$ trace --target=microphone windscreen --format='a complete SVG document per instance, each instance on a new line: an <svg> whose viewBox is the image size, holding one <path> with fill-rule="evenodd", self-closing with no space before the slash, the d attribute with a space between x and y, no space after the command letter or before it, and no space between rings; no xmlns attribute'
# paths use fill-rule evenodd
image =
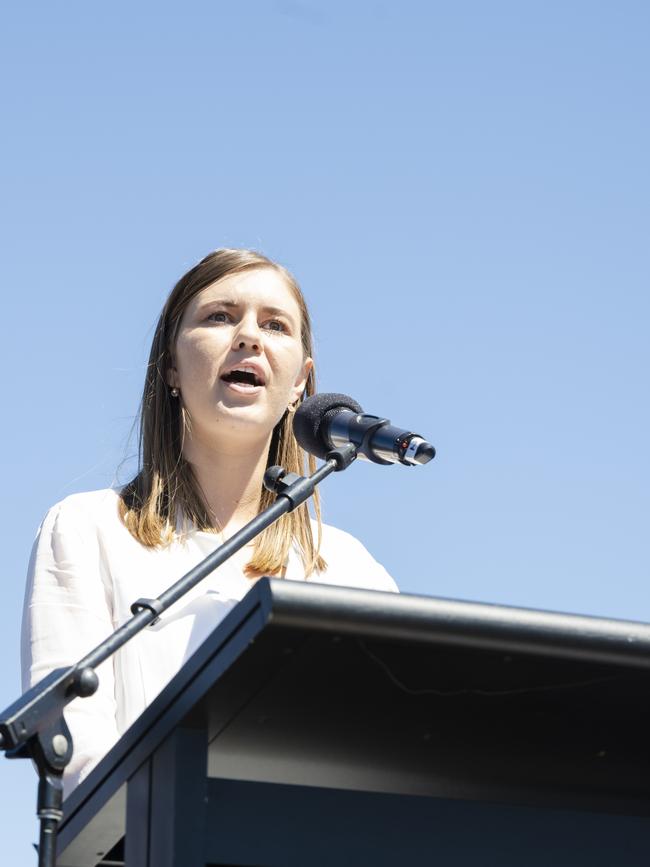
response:
<svg viewBox="0 0 650 867"><path fill-rule="evenodd" d="M327 421L340 410L350 410L356 413L363 413L362 408L356 401L347 395L335 393L321 393L308 398L302 402L294 416L293 425L294 434L300 446L306 451L324 460L331 447L327 438Z"/></svg>

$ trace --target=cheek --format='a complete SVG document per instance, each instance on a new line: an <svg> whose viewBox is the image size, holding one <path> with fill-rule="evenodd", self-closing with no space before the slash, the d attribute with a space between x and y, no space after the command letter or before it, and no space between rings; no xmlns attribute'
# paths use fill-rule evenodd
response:
<svg viewBox="0 0 650 867"><path fill-rule="evenodd" d="M179 338L176 350L176 362L179 375L182 379L211 378L215 375L219 365L218 354L211 341L205 339Z"/></svg>
<svg viewBox="0 0 650 867"><path fill-rule="evenodd" d="M279 366L278 381L281 383L283 390L290 390L301 375L304 362L302 350L293 350L287 351L283 357Z"/></svg>

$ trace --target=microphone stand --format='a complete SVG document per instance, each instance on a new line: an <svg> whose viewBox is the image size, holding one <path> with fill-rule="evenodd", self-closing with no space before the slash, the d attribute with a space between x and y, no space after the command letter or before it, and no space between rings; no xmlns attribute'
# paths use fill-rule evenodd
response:
<svg viewBox="0 0 650 867"><path fill-rule="evenodd" d="M96 668L147 626L156 622L161 614L263 530L307 500L314 492L317 484L333 472L345 470L358 456L354 445L348 444L328 452L325 462L310 477L303 477L276 466L268 468L264 477L264 487L277 494L277 500L155 599L140 598L131 605L132 617L77 663L69 667L54 670L0 714L0 750L4 750L9 758L31 758L35 763L39 778L37 805L37 813L40 823L38 854L38 867L55 867L57 830L63 815L63 771L72 758L73 746L71 734L63 715L63 710L74 698L92 696L99 684Z"/></svg>

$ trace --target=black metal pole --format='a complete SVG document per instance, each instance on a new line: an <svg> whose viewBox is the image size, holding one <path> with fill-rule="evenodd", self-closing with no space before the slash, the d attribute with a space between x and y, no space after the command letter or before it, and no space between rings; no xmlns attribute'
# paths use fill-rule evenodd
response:
<svg viewBox="0 0 650 867"><path fill-rule="evenodd" d="M57 836L58 820L53 818L40 818L40 827L38 851L38 861L39 867L55 867L56 863L56 854Z"/></svg>
<svg viewBox="0 0 650 867"><path fill-rule="evenodd" d="M63 788L62 773L53 774L48 770L39 768L39 778L37 808L37 814L40 825L38 853L38 861L39 867L55 867L56 861L57 835L58 825L62 817Z"/></svg>

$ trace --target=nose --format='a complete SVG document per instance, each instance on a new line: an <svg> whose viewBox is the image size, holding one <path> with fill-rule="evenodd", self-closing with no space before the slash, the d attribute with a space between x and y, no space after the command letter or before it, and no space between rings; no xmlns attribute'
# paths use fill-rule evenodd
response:
<svg viewBox="0 0 650 867"><path fill-rule="evenodd" d="M257 321L257 317L251 310L251 314L242 317L239 326L233 336L233 349L249 349L258 352L261 350L262 342L262 334Z"/></svg>

